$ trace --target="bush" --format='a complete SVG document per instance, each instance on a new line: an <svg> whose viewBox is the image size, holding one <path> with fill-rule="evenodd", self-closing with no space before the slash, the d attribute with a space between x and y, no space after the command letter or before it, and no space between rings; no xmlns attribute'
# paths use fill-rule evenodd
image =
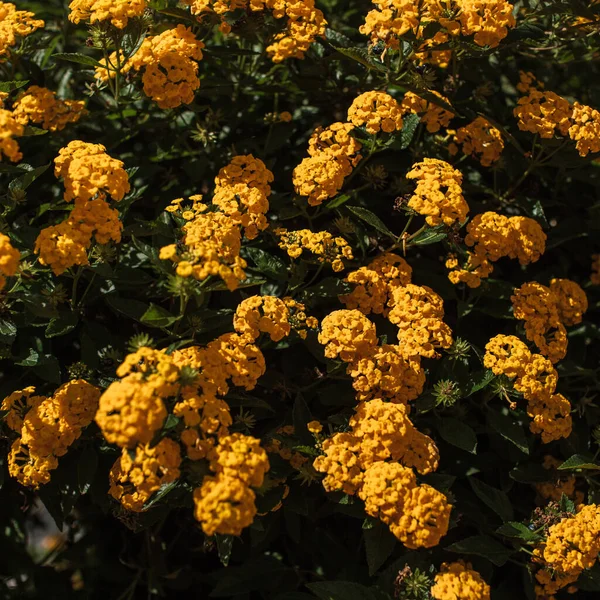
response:
<svg viewBox="0 0 600 600"><path fill-rule="evenodd" d="M599 427L598 312L600 273L600 112L600 3L575 0L548 2L489 0L347 2L210 0L51 0L0 4L0 175L3 185L0 249L0 348L2 363L0 430L2 596L9 598L191 598L371 600L471 600L594 596L600 589Z"/></svg>

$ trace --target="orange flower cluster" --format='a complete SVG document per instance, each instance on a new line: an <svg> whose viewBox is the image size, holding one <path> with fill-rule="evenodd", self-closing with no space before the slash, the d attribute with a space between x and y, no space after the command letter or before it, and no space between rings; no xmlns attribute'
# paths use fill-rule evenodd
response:
<svg viewBox="0 0 600 600"><path fill-rule="evenodd" d="M357 127L364 126L367 132L372 135L376 134L381 131L385 133L390 133L401 130L403 125L402 112L402 107L394 98L385 92L373 91L368 91L355 98L348 111L348 121Z"/></svg>
<svg viewBox="0 0 600 600"><path fill-rule="evenodd" d="M0 58L8 54L11 47L15 45L19 39L26 37L45 25L44 21L39 19L35 19L35 14L31 12L22 10L18 10L14 4L5 2L0 2Z"/></svg>
<svg viewBox="0 0 600 600"><path fill-rule="evenodd" d="M432 598L436 600L490 600L490 587L477 571L473 570L472 565L463 561L458 561L451 563L444 563L441 565L440 572L435 576L434 583L430 591Z"/></svg>
<svg viewBox="0 0 600 600"><path fill-rule="evenodd" d="M38 86L30 86L27 90L19 94L13 105L13 115L16 121L22 125L28 125L29 123L40 124L42 128L53 132L63 130L67 124L77 122L85 112L85 101L65 100L57 99L54 91Z"/></svg>
<svg viewBox="0 0 600 600"><path fill-rule="evenodd" d="M21 160L23 156L20 150L18 142L13 138L22 136L24 132L24 126L18 122L12 112L0 107L0 160L4 154L11 162L17 162Z"/></svg>
<svg viewBox="0 0 600 600"><path fill-rule="evenodd" d="M564 587L575 582L584 570L593 567L597 560L600 552L600 506L593 504L582 507L574 516L565 518L549 528L547 537L545 542L535 548L533 561L543 566L536 574L536 594L540 597L551 597Z"/></svg>
<svg viewBox="0 0 600 600"><path fill-rule="evenodd" d="M435 52L435 47L447 43L452 36L474 36L475 43L480 46L496 47L508 35L508 29L516 24L513 14L513 5L503 0L458 0L442 3L431 0L420 2L413 0L372 0L376 8L368 13L364 24L360 28L361 33L370 36L372 43L383 42L387 47L398 49L403 36L411 34L424 41L419 53L432 62L446 67L451 52L444 50ZM424 39L427 26L436 23L442 28L429 39ZM427 56L430 52L434 56Z"/></svg>
<svg viewBox="0 0 600 600"><path fill-rule="evenodd" d="M435 546L447 531L451 506L444 495L427 485L418 485L411 467L424 474L436 470L439 457L437 448L430 438L416 430L408 418L405 405L385 402L379 398L358 404L350 423L350 432L338 433L322 442L323 454L314 460L314 469L325 474L323 485L327 491L341 490L351 495L356 494L364 501L367 514L380 519L389 526L393 534L409 548L428 547Z"/></svg>
<svg viewBox="0 0 600 600"><path fill-rule="evenodd" d="M71 445L81 436L83 429L91 423L97 408L101 390L83 380L73 380L59 387L51 397L34 395L35 388L31 387L17 391L3 400L2 409L9 411L6 419L8 426L20 436L13 442L8 458L9 473L23 485L36 488L49 482L51 477L50 472L58 467L58 458L65 455Z"/></svg>
<svg viewBox="0 0 600 600"><path fill-rule="evenodd" d="M350 294L340 296L340 301L349 309L357 309L367 315L371 312L387 316L393 290L400 286L404 286L411 282L412 270L404 258L392 253L384 253L370 262L366 267L362 267L355 271L349 273L345 281L355 286Z"/></svg>
<svg viewBox="0 0 600 600"><path fill-rule="evenodd" d="M442 127L447 128L454 115L454 114L441 106L425 99L412 92L407 92L400 104L403 114L417 114L421 116L421 123L425 124L428 132L435 133L439 131ZM447 104L449 104L449 100L445 97L435 91L429 92Z"/></svg>
<svg viewBox="0 0 600 600"><path fill-rule="evenodd" d="M6 283L6 277L13 276L16 274L19 265L20 255L19 251L12 246L9 237L0 233L0 290L2 290Z"/></svg>
<svg viewBox="0 0 600 600"><path fill-rule="evenodd" d="M532 74L521 75L522 80L520 90L527 94L519 99L513 113L518 120L517 124L520 130L538 134L541 138L550 139L556 135L568 136L576 142L576 148L582 157L587 156L589 152L595 153L600 151L600 112L592 107L576 102L571 105L568 100L551 91L543 90L543 85L538 82Z"/></svg>
<svg viewBox="0 0 600 600"><path fill-rule="evenodd" d="M127 26L129 19L142 16L146 8L146 0L72 0L69 6L70 12L68 16L69 20L76 24L82 21L86 21L92 24L108 21L114 26L119 29L123 29Z"/></svg>
<svg viewBox="0 0 600 600"><path fill-rule="evenodd" d="M571 405L564 396L555 392L558 379L557 373L550 361L539 354L532 354L524 343L514 336L497 335L487 343L483 363L496 375L504 375L514 380L514 387L528 402L527 413L533 420L529 426L532 433L541 434L542 442L546 443L569 436L572 428Z"/></svg>
<svg viewBox="0 0 600 600"><path fill-rule="evenodd" d="M303 59L306 52L318 37L324 36L327 23L322 12L316 8L314 0L182 0L185 4L190 5L191 13L202 16L207 13L215 13L221 17L220 31L228 34L232 29L225 17L225 13L237 10L263 11L267 10L272 11L273 17L277 19L287 18L286 29L275 36L273 43L267 47L267 52L274 62L278 63L288 58Z"/></svg>
<svg viewBox="0 0 600 600"><path fill-rule="evenodd" d="M106 197L110 196L116 201L121 200L130 189L128 178L122 162L107 155L104 146L80 141L73 141L59 151L59 155L55 160L55 177L62 177L65 188L64 198L67 202L74 201L74 207L67 219L57 225L42 229L35 243L35 252L40 255L40 263L49 265L57 276L72 266L89 264L87 252L92 243L92 237L99 244L106 244L112 240L118 243L121 238L122 224L119 219L118 211L109 206Z"/></svg>
<svg viewBox="0 0 600 600"><path fill-rule="evenodd" d="M480 286L481 280L488 277L493 271L492 263L504 257L518 259L521 265L529 264L537 261L545 251L546 236L539 224L531 218L519 216L509 217L489 211L475 216L467 226L466 246L473 247L473 251L468 250L466 262L461 266L456 255L450 255L445 266L450 269L448 277L452 283L457 284L463 282L473 289Z"/></svg>
<svg viewBox="0 0 600 600"><path fill-rule="evenodd" d="M297 194L307 197L309 205L314 206L318 205L328 198L335 196L342 187L344 180L363 157L359 153L363 145L350 134L355 127L350 123L337 122L326 128L318 127L313 133L309 141L308 157L303 160L293 171L293 181Z"/></svg>
<svg viewBox="0 0 600 600"><path fill-rule="evenodd" d="M269 208L268 198L271 193L270 184L274 178L272 173L260 159L255 158L251 155L246 156L235 156L229 164L220 170L218 175L215 179L215 190L212 202L226 215L230 217L235 223L244 227L244 233L247 239L255 239L260 232L269 227L265 215Z"/></svg>
<svg viewBox="0 0 600 600"><path fill-rule="evenodd" d="M448 148L451 155L456 155L458 151L458 146L461 145L463 154L476 157L483 166L489 167L499 159L504 147L504 143L501 132L483 117L477 117L473 122L459 129L455 132L448 129L448 133L453 135L453 141Z"/></svg>
<svg viewBox="0 0 600 600"><path fill-rule="evenodd" d="M409 208L422 215L426 216L426 222L431 226L443 224L450 226L457 222L461 223L465 221L469 210L468 205L464 199L462 192L462 174L444 161L438 159L426 158L421 162L416 163L407 174L405 178L416 180L416 188L408 203Z"/></svg>
<svg viewBox="0 0 600 600"><path fill-rule="evenodd" d="M278 228L274 230L275 235L280 238L279 247L286 251L289 256L294 259L300 257L304 250L309 252L314 255L319 263L330 264L333 271L338 273L344 269L343 257L348 260L353 260L352 250L345 238L339 237L335 237L330 233L326 231L314 232L308 229L292 231L282 228Z"/></svg>
<svg viewBox="0 0 600 600"><path fill-rule="evenodd" d="M547 356L554 364L566 356L568 342L565 325L574 325L581 322L583 313L587 310L588 304L586 295L579 285L567 279L553 279L549 288L536 282L524 283L511 298L515 318L525 321L525 331L527 339L535 343L542 355Z"/></svg>

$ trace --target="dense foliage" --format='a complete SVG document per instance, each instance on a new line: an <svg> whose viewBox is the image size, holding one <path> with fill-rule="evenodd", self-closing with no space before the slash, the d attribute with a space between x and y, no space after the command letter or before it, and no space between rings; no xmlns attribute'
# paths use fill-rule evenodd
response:
<svg viewBox="0 0 600 600"><path fill-rule="evenodd" d="M372 0L115 0L0 1L0 387L0 596L10 598L221 598L279 600L492 600L596 597L600 587L600 411L598 406L600 331L600 8L596 0Z"/></svg>

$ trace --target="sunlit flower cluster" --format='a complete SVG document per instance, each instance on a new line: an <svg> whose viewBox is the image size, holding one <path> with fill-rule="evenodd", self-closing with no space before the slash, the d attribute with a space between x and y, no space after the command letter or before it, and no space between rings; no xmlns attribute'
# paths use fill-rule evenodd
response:
<svg viewBox="0 0 600 600"><path fill-rule="evenodd" d="M51 397L33 395L36 388L30 387L12 394L5 399L1 409L9 411L8 425L20 436L13 442L8 458L9 473L23 485L36 488L49 482L51 477L50 472L58 467L58 459L66 454L70 446L81 436L83 429L92 423L100 395L100 390L84 380L73 380L59 387Z"/></svg>
<svg viewBox="0 0 600 600"><path fill-rule="evenodd" d="M68 17L70 21L77 24L82 21L86 21L92 24L108 21L117 28L122 29L127 26L129 19L142 16L146 8L146 0L72 0L69 6L70 12Z"/></svg>
<svg viewBox="0 0 600 600"><path fill-rule="evenodd" d="M435 576L434 583L431 589L431 596L436 600L490 600L490 587L478 572L473 569L471 564L463 561L458 561L451 563L443 563L440 568L440 572Z"/></svg>
<svg viewBox="0 0 600 600"><path fill-rule="evenodd" d="M504 147L504 143L501 132L483 117L478 117L466 126L459 128L456 132L448 130L453 136L453 140L449 147L449 151L451 155L457 154L459 145L461 146L463 154L473 156L478 159L482 166L489 167L499 159Z"/></svg>
<svg viewBox="0 0 600 600"><path fill-rule="evenodd" d="M8 53L10 48L15 45L20 38L24 38L28 36L45 25L44 21L35 18L35 14L29 11L22 10L18 10L14 4L5 2L0 2L0 58L4 57Z"/></svg>

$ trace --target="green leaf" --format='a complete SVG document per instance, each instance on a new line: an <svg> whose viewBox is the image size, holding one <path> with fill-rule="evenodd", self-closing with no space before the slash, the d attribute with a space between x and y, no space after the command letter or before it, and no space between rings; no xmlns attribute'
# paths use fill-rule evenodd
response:
<svg viewBox="0 0 600 600"><path fill-rule="evenodd" d="M495 377L491 370L485 369L485 370L476 372L471 374L470 375L466 385L467 391L464 397L469 397L479 391L483 389L492 382Z"/></svg>
<svg viewBox="0 0 600 600"><path fill-rule="evenodd" d="M301 301L309 303L319 299L330 298L336 298L340 295L348 294L352 291L353 287L350 283L344 281L336 277L326 277L319 283L304 290Z"/></svg>
<svg viewBox="0 0 600 600"><path fill-rule="evenodd" d="M369 570L369 576L373 576L383 565L392 553L396 545L396 539L387 526L380 521L376 521L372 528L364 530L363 533L365 544L367 563Z"/></svg>
<svg viewBox="0 0 600 600"><path fill-rule="evenodd" d="M29 82L27 79L22 81L12 81L0 82L0 92L9 93L13 91L21 88L27 85Z"/></svg>
<svg viewBox="0 0 600 600"><path fill-rule="evenodd" d="M17 332L17 327L15 323L11 319L3 316L0 320L0 342L7 344L11 344L14 340L16 336Z"/></svg>
<svg viewBox="0 0 600 600"><path fill-rule="evenodd" d="M513 517L513 510L511 502L506 493L491 486L480 480L470 477L469 481L474 492L479 499L491 509L504 521L510 521Z"/></svg>
<svg viewBox="0 0 600 600"><path fill-rule="evenodd" d="M27 171L25 174L11 182L11 185L16 185L17 188L23 190L27 190L32 183L38 178L50 167L50 163Z"/></svg>
<svg viewBox="0 0 600 600"><path fill-rule="evenodd" d="M506 522L496 530L496 533L510 538L517 538L527 542L531 541L535 541L539 539L539 536L533 533L528 527L521 523L517 522Z"/></svg>
<svg viewBox="0 0 600 600"><path fill-rule="evenodd" d="M395 241L397 237L376 215L367 209L356 206L347 206L347 209L356 216L377 230Z"/></svg>
<svg viewBox="0 0 600 600"><path fill-rule="evenodd" d="M428 228L413 239L411 243L417 245L427 245L436 243L446 239L447 233L440 230L445 226L437 226L432 228Z"/></svg>
<svg viewBox="0 0 600 600"><path fill-rule="evenodd" d="M58 337L66 334L73 330L77 326L79 318L77 314L72 312L64 312L57 318L52 319L46 328L45 333L46 338Z"/></svg>
<svg viewBox="0 0 600 600"><path fill-rule="evenodd" d="M331 200L326 204L326 208L329 210L336 208L344 204L353 197L349 194L342 194L337 196Z"/></svg>
<svg viewBox="0 0 600 600"><path fill-rule="evenodd" d="M181 319L183 315L175 316L163 308L151 302L150 305L140 318L140 322L151 327L161 328L165 328L170 326L174 323Z"/></svg>
<svg viewBox="0 0 600 600"><path fill-rule="evenodd" d="M307 423L312 420L312 416L302 394L298 392L294 404L292 418L293 416L294 433L297 438L305 445L309 446L315 442L312 435L307 428Z"/></svg>
<svg viewBox="0 0 600 600"><path fill-rule="evenodd" d="M87 66L95 67L106 68L103 64L91 57L83 54L77 53L56 53L51 57L58 60L63 60Z"/></svg>
<svg viewBox="0 0 600 600"><path fill-rule="evenodd" d="M21 137L29 137L47 135L49 131L41 128L28 125L24 127L23 132Z"/></svg>
<svg viewBox="0 0 600 600"><path fill-rule="evenodd" d="M506 563L513 551L507 548L492 538L486 535L475 535L454 543L447 547L446 550L460 554L471 554L484 557L497 566L501 567Z"/></svg>
<svg viewBox="0 0 600 600"><path fill-rule="evenodd" d="M156 493L156 494L151 497L149 501L144 504L143 509L144 511L151 507L158 502L168 494L176 487L178 483L176 480L172 482L163 484Z"/></svg>
<svg viewBox="0 0 600 600"><path fill-rule="evenodd" d="M355 61L360 63L370 70L376 70L382 72L386 72L386 67L373 59L365 49L357 47L347 48L331 45L335 50L341 54Z"/></svg>
<svg viewBox="0 0 600 600"><path fill-rule="evenodd" d="M520 465L514 468L509 472L509 476L515 481L522 483L528 483L528 484L544 482L548 481L549 476L548 471L539 464L531 464Z"/></svg>
<svg viewBox="0 0 600 600"><path fill-rule="evenodd" d="M287 265L282 259L267 252L259 248L250 247L246 249L246 253L252 260L261 274L268 276L276 280L282 281L287 279Z"/></svg>
<svg viewBox="0 0 600 600"><path fill-rule="evenodd" d="M307 588L322 600L390 600L391 596L376 587L370 588L354 582L346 581L330 581L305 584Z"/></svg>
<svg viewBox="0 0 600 600"><path fill-rule="evenodd" d="M441 417L437 425L440 435L446 442L473 454L476 454L477 444L477 438L475 433L472 428L456 418L448 417Z"/></svg>
<svg viewBox="0 0 600 600"><path fill-rule="evenodd" d="M600 470L600 465L594 463L592 458L579 454L575 454L568 459L559 466L557 470L574 470L578 469L591 470Z"/></svg>
<svg viewBox="0 0 600 600"><path fill-rule="evenodd" d="M97 471L98 463L98 456L93 446L89 445L84 448L77 466L78 474L78 480L79 492L84 495L89 489Z"/></svg>
<svg viewBox="0 0 600 600"><path fill-rule="evenodd" d="M142 302L136 300L119 297L115 295L106 296L106 301L111 308L118 312L139 322L148 309L148 305Z"/></svg>
<svg viewBox="0 0 600 600"><path fill-rule="evenodd" d="M216 544L220 561L223 566L227 567L229 563L231 555L234 538L234 536L230 535L226 535L216 534L215 536Z"/></svg>
<svg viewBox="0 0 600 600"><path fill-rule="evenodd" d="M403 150L407 148L411 143L418 126L421 120L419 116L415 114L408 114L403 119L403 126L401 131L399 135L400 142L399 149Z"/></svg>
<svg viewBox="0 0 600 600"><path fill-rule="evenodd" d="M490 410L487 414L487 420L491 427L502 437L513 444L525 454L529 454L529 450L527 438L521 426L514 422L511 417L494 410Z"/></svg>

